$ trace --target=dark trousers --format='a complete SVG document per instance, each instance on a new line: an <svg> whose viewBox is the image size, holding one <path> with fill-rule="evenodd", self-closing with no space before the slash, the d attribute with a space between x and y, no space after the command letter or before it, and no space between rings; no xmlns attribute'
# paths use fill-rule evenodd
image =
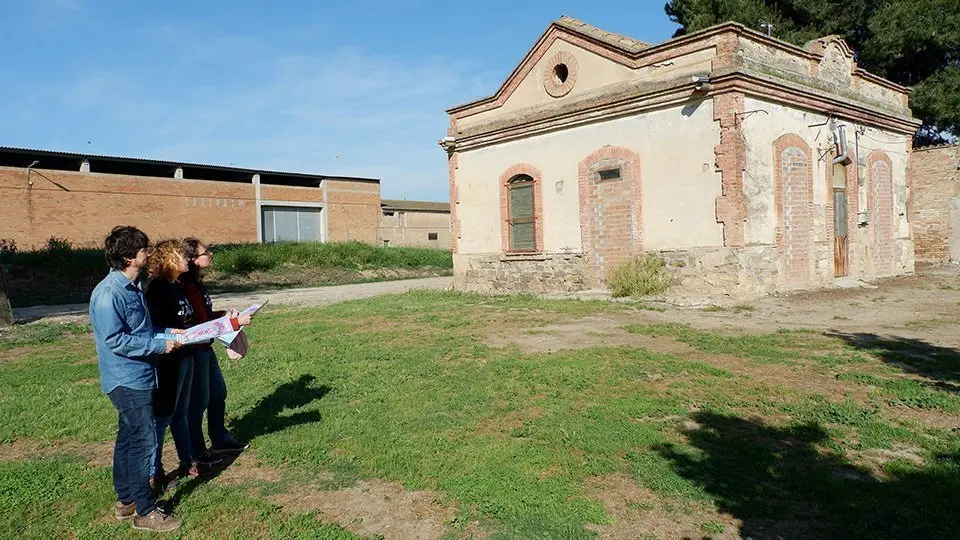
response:
<svg viewBox="0 0 960 540"><path fill-rule="evenodd" d="M125 505L135 501L138 515L145 516L154 510L156 503L148 482L151 457L155 447L155 426L153 412L153 390L137 390L119 386L107 394L119 414L118 431L114 450L113 473L113 481L118 500Z"/></svg>
<svg viewBox="0 0 960 540"><path fill-rule="evenodd" d="M212 349L202 349L195 352L194 361L193 387L190 402L190 410L189 419L191 438L193 444L195 455L199 455L206 449L202 426L203 415L206 410L208 433L212 447L216 447L232 440L224 427L225 413L226 385L215 353Z"/></svg>
<svg viewBox="0 0 960 540"><path fill-rule="evenodd" d="M169 425L172 434L180 463L188 467L196 459L190 439L188 416L191 394L194 360L192 354L180 354L175 357L158 360L157 371L158 387L156 391L154 410L156 422L156 450L154 456L154 473L162 471L162 451L166 430Z"/></svg>

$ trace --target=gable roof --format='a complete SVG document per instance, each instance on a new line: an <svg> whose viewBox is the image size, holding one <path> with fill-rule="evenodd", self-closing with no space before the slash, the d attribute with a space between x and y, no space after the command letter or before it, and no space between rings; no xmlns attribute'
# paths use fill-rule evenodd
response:
<svg viewBox="0 0 960 540"><path fill-rule="evenodd" d="M449 108L446 112L454 116L477 107L471 114L497 106L513 92L519 82L540 59L551 44L561 36L570 38L573 43L585 42L591 50L613 61L629 67L635 67L646 58L652 58L669 49L705 39L717 34L731 31L747 36L751 39L796 55L813 59L821 58L825 45L836 42L847 56L854 56L847 43L839 36L825 36L811 41L801 47L775 37L770 36L737 22L729 21L680 36L674 37L657 44L649 44L623 35L605 31L574 18L565 15L552 22L498 89L492 95ZM909 94L910 89L856 67L855 74L887 88ZM589 47L591 43L598 47Z"/></svg>
<svg viewBox="0 0 960 540"><path fill-rule="evenodd" d="M619 34L603 30L574 18L563 15L552 24L566 28L602 41L607 44L621 49L627 52L634 53L650 47L648 43Z"/></svg>

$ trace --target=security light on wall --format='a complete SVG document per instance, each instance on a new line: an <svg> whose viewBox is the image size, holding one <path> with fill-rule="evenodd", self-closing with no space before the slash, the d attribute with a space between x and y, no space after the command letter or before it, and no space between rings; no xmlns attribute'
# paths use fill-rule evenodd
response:
<svg viewBox="0 0 960 540"><path fill-rule="evenodd" d="M442 147L445 151L450 152L455 151L456 142L456 138L451 136L445 136L438 140L438 145Z"/></svg>
<svg viewBox="0 0 960 540"><path fill-rule="evenodd" d="M695 91L698 92L705 92L710 90L713 87L711 86L709 76L705 75L692 75L692 81L696 84Z"/></svg>

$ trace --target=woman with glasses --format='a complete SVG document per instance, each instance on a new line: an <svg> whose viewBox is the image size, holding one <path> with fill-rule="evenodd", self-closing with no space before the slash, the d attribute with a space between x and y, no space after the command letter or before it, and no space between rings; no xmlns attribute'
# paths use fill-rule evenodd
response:
<svg viewBox="0 0 960 540"><path fill-rule="evenodd" d="M247 444L236 442L225 428L225 413L226 385L212 344L194 344L194 371L189 414L190 433L195 453L201 461L210 463L219 461L215 454L239 452L247 448ZM184 243L189 269L182 279L186 295L194 310L194 324L199 324L228 314L242 326L250 324L252 316L239 314L236 310L216 311L212 310L212 302L203 281L203 270L211 266L213 254L209 247L196 238L185 238ZM206 447L202 426L202 421L205 410L207 414L207 430L210 440L210 449Z"/></svg>

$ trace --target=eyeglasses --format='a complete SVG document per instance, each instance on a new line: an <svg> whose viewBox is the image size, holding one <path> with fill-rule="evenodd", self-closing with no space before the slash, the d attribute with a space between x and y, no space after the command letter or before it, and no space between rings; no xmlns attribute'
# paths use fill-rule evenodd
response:
<svg viewBox="0 0 960 540"><path fill-rule="evenodd" d="M205 252L197 254L195 258L201 258L199 257L207 256L211 258L213 257L213 251L212 251L208 249Z"/></svg>

